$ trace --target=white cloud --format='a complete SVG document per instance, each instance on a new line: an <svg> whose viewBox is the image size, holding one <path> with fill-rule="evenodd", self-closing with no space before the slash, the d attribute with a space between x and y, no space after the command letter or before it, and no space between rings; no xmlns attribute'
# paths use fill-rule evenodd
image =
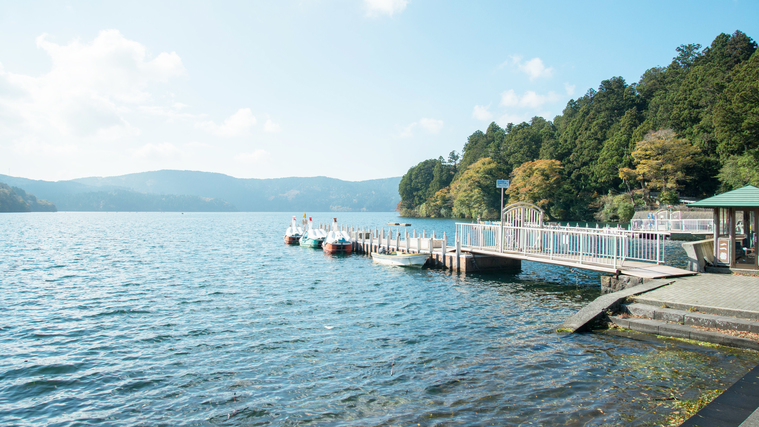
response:
<svg viewBox="0 0 759 427"><path fill-rule="evenodd" d="M519 98L513 89L509 89L501 94L501 106L511 107L519 104Z"/></svg>
<svg viewBox="0 0 759 427"><path fill-rule="evenodd" d="M413 136L413 130L418 124L419 123L415 122L408 125L403 128L399 135L400 138L407 138Z"/></svg>
<svg viewBox="0 0 759 427"><path fill-rule="evenodd" d="M561 96L551 91L544 95L536 93L535 91L528 90L521 96L517 95L513 89L509 89L501 94L501 106L508 107L518 107L531 109L535 109L540 107L547 103L553 103L561 100Z"/></svg>
<svg viewBox="0 0 759 427"><path fill-rule="evenodd" d="M270 157L270 153L262 149L257 149L252 152L246 153L241 153L235 156L235 160L239 161L239 162L251 164L260 162L269 158Z"/></svg>
<svg viewBox="0 0 759 427"><path fill-rule="evenodd" d="M138 109L143 112L151 115L165 117L169 123L179 119L200 119L207 116L203 114L198 114L186 113L179 111L187 107L183 104L179 103L175 103L171 106L153 105L144 105L139 107Z"/></svg>
<svg viewBox="0 0 759 427"><path fill-rule="evenodd" d="M525 93L521 98L519 102L520 106L533 109L539 108L547 102L555 98L554 93L550 91L548 95L542 95L530 90L525 92Z"/></svg>
<svg viewBox="0 0 759 427"><path fill-rule="evenodd" d="M519 69L529 76L530 81L540 78L551 78L553 71L552 67L547 69L540 58L534 58L522 64L519 64Z"/></svg>
<svg viewBox="0 0 759 427"><path fill-rule="evenodd" d="M181 157L182 151L171 143L165 142L158 144L154 144L150 143L146 144L134 152L134 157L146 159L158 159L162 160L175 159Z"/></svg>
<svg viewBox="0 0 759 427"><path fill-rule="evenodd" d="M367 11L367 15L373 17L383 15L391 16L404 10L408 4L408 0L364 0L364 5Z"/></svg>
<svg viewBox="0 0 759 427"><path fill-rule="evenodd" d="M41 143L33 138L21 138L13 143L14 151L15 153L25 155L59 156L76 154L79 152L79 148L74 144L57 144Z"/></svg>
<svg viewBox="0 0 759 427"><path fill-rule="evenodd" d="M264 130L265 132L274 133L280 132L281 129L279 124L277 124L271 121L271 119L267 118L267 119L264 126Z"/></svg>
<svg viewBox="0 0 759 427"><path fill-rule="evenodd" d="M0 117L5 129L0 134L11 135L37 135L41 138L48 139L62 136L87 137L93 140L112 139L140 134L139 130L130 124L127 117L134 107L151 102L154 97L150 90L150 84L165 82L186 72L179 56L174 52L164 52L151 59L147 55L145 46L135 41L126 39L118 30L104 30L99 33L91 43L84 43L77 39L63 46L50 41L47 34L40 35L36 40L37 47L49 55L52 65L50 71L37 77L11 73L0 68L0 111L13 111L13 117Z"/></svg>
<svg viewBox="0 0 759 427"><path fill-rule="evenodd" d="M569 83L565 83L564 86L566 92L568 96L573 96L575 92L576 86L577 85L570 85Z"/></svg>
<svg viewBox="0 0 759 427"><path fill-rule="evenodd" d="M217 125L214 121L208 121L197 123L196 127L218 136L225 137L232 137L245 136L250 134L250 129L256 125L257 121L250 108L242 108L224 121L221 125Z"/></svg>
<svg viewBox="0 0 759 427"><path fill-rule="evenodd" d="M398 135L399 138L408 138L414 136L414 131L417 127L421 127L426 131L433 134L437 134L441 130L444 125L444 121L428 118L421 118L418 122L414 122L402 128L402 129Z"/></svg>
<svg viewBox="0 0 759 427"><path fill-rule="evenodd" d="M472 115L472 117L478 120L485 121L490 121L493 117L492 113L488 110L491 105L485 106L475 105Z"/></svg>
<svg viewBox="0 0 759 427"><path fill-rule="evenodd" d="M521 56L517 55L513 55L507 60L500 64L497 68L500 69L508 65L513 65L520 71L528 76L529 80L533 81L539 78L550 78L553 74L553 68L545 66L542 60L538 57L530 59L525 62Z"/></svg>
<svg viewBox="0 0 759 427"><path fill-rule="evenodd" d="M505 127L509 123L518 124L524 122L529 121L532 116L528 114L522 114L524 113L517 114L505 113L499 117L497 121L499 125Z"/></svg>
<svg viewBox="0 0 759 427"><path fill-rule="evenodd" d="M214 145L207 143L193 140L183 146L190 151L209 149L215 148Z"/></svg>
<svg viewBox="0 0 759 427"><path fill-rule="evenodd" d="M439 132L442 128L444 124L443 120L438 120L427 118L422 118L419 122L420 126L429 132L435 134Z"/></svg>

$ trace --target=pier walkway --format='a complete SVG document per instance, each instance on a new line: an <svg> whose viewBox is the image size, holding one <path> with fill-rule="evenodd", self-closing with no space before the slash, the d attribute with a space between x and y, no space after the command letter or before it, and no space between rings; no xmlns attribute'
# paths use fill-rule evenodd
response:
<svg viewBox="0 0 759 427"><path fill-rule="evenodd" d="M428 237L425 231L419 236L415 230L411 236L407 230L375 230L355 227L344 228L350 235L356 251L366 253L377 251L381 248L409 253L427 253L431 256L428 264L463 272L508 268L519 268L522 260L588 270L615 275L623 275L646 279L668 278L696 274L691 271L665 265L665 242L670 232L654 230L642 232L616 227L574 227L545 223L543 211L536 206L525 203L515 203L504 208L500 221L491 223L456 223L455 245L449 247L447 237L444 233L441 240L433 233ZM410 224L394 223L390 225L405 226Z"/></svg>
<svg viewBox="0 0 759 427"><path fill-rule="evenodd" d="M462 250L484 255L545 263L614 274L620 274L649 279L683 276L694 274L690 271L666 266L664 244L670 232L656 230L638 231L615 227L576 227L548 224L543 221L544 214L538 207L525 203L518 203L505 207L500 221L493 223L457 224L456 237Z"/></svg>

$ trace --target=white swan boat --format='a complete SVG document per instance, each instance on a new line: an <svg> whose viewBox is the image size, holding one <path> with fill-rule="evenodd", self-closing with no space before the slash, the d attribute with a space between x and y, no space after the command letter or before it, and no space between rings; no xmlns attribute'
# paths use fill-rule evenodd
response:
<svg viewBox="0 0 759 427"><path fill-rule="evenodd" d="M317 248L321 247L326 237L326 233L322 230L313 228L312 217L308 217L308 228L305 232L300 239L300 245L308 247Z"/></svg>
<svg viewBox="0 0 759 427"><path fill-rule="evenodd" d="M284 237L284 242L287 244L298 244L303 234L302 228L297 225L296 218L297 217L293 216L291 226L287 228Z"/></svg>
<svg viewBox="0 0 759 427"><path fill-rule="evenodd" d="M322 245L324 252L329 253L341 253L350 254L352 251L352 242L348 232L340 230L337 223L337 219L333 217L333 221L331 229L327 235Z"/></svg>

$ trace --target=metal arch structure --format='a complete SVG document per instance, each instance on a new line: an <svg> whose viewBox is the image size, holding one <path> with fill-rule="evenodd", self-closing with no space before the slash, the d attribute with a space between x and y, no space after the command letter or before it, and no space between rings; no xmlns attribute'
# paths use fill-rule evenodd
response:
<svg viewBox="0 0 759 427"><path fill-rule="evenodd" d="M543 228L544 211L537 206L533 204L525 202L519 202L508 205L501 211L500 231L500 236L498 246L500 252L507 250L518 250L528 245L540 245L541 235L533 233L534 230L539 230Z"/></svg>
<svg viewBox="0 0 759 427"><path fill-rule="evenodd" d="M515 226L543 227L543 221L545 216L543 210L537 206L526 202L519 202L508 205L504 208L501 214L501 222L506 225Z"/></svg>

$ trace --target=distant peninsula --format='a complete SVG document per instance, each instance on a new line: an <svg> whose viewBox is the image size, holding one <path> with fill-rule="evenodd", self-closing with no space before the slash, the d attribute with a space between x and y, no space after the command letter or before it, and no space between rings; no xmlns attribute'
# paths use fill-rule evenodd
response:
<svg viewBox="0 0 759 427"><path fill-rule="evenodd" d="M347 181L324 177L299 177L268 179L241 179L222 174L196 171L161 170L111 177L92 177L61 181L44 181L0 175L0 182L4 182L19 190L29 192L48 201L62 211L219 212L247 211L252 212L295 212L306 211L329 212L390 212L395 210L400 200L398 189L401 177L360 181Z"/></svg>
<svg viewBox="0 0 759 427"><path fill-rule="evenodd" d="M39 199L32 194L26 192L22 189L17 187L11 187L4 183L0 182L0 213L19 212L54 212L58 210L55 205L47 200Z"/></svg>

